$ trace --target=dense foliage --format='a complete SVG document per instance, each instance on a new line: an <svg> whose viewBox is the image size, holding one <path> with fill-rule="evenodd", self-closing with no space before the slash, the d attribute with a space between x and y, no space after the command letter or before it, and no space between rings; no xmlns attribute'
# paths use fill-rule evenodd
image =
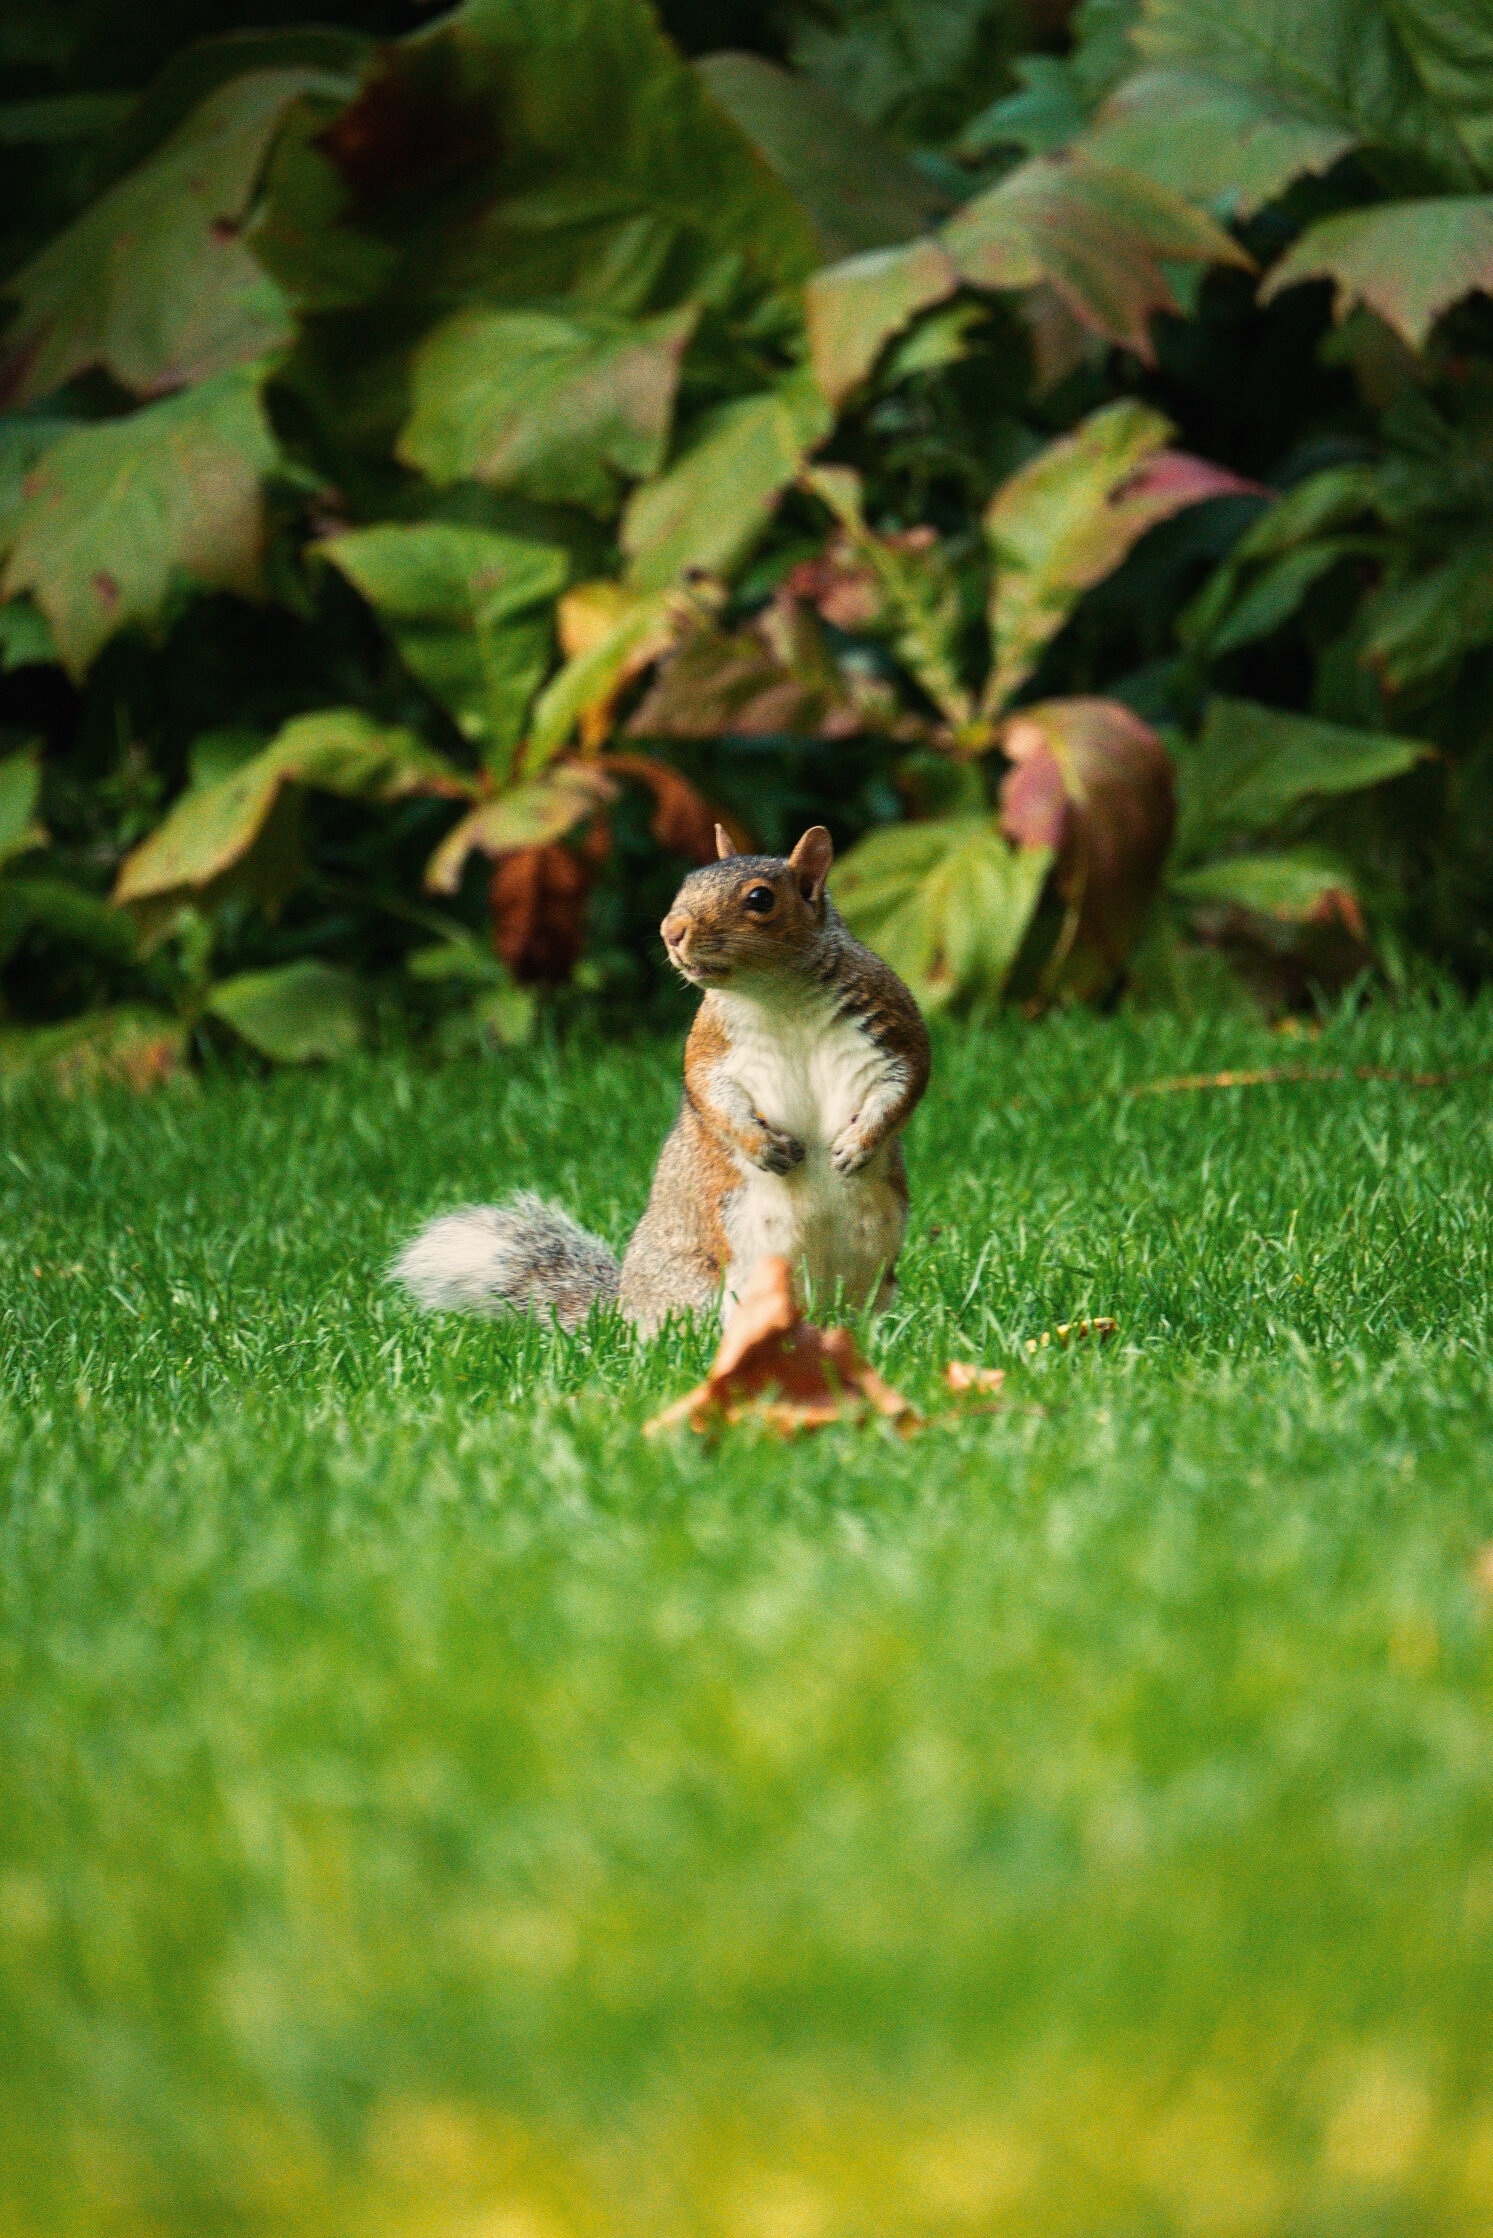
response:
<svg viewBox="0 0 1493 2238"><path fill-rule="evenodd" d="M1493 878L1493 487L1493 27L1467 0L1312 0L1238 10L1201 0L1086 0L1075 10L857 0L803 14L670 17L692 61L639 0L474 0L409 30L396 11L249 31L169 8L141 38L95 6L16 12L3 37L14 100L0 110L12 269L0 433L0 945L12 1059L166 1066L192 1033L229 1034L285 1059L351 1047L376 1013L416 1021L447 1046L526 1034L540 993L627 1013L661 998L648 937L683 863L709 852L714 819L769 847L821 816L846 846L837 898L932 1008L1079 998L1196 999L1227 957L1274 1004L1426 952L1470 978L1488 969Z"/></svg>

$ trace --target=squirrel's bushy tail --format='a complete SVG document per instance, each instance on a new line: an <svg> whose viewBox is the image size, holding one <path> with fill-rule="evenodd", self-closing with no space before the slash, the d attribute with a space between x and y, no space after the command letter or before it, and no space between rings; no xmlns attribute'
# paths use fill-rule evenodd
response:
<svg viewBox="0 0 1493 2238"><path fill-rule="evenodd" d="M399 1254L389 1272L428 1310L476 1312L495 1316L509 1310L554 1316L569 1331L583 1324L593 1303L617 1300L620 1265L608 1247L560 1210L530 1192L520 1192L502 1206L467 1206L429 1221Z"/></svg>

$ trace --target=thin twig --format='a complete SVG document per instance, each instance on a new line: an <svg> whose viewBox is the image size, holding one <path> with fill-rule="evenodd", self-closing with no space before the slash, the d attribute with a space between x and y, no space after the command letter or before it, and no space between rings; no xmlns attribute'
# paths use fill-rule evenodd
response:
<svg viewBox="0 0 1493 2238"><path fill-rule="evenodd" d="M1346 1080L1381 1081L1428 1088L1441 1087L1493 1071L1493 1060L1438 1072L1421 1072L1397 1068L1373 1066L1336 1067L1280 1066L1243 1070L1226 1070L1131 1084L1117 1092L1129 1097L1193 1090L1299 1083L1339 1083Z"/></svg>

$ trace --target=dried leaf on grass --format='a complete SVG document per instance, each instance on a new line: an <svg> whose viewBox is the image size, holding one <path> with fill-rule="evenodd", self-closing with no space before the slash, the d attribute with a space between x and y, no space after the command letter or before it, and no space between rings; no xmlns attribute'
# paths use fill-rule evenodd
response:
<svg viewBox="0 0 1493 2238"><path fill-rule="evenodd" d="M1096 1317L1058 1326L1055 1331L1043 1331L1039 1337L1025 1339L1025 1348L1029 1355L1053 1347L1066 1348L1073 1343L1089 1339L1105 1340L1117 1334L1119 1325L1113 1317Z"/></svg>
<svg viewBox="0 0 1493 2238"><path fill-rule="evenodd" d="M1005 1380L1005 1371L965 1361L951 1361L945 1365L944 1380L950 1391L959 1394L974 1392L992 1394L1001 1388Z"/></svg>
<svg viewBox="0 0 1493 2238"><path fill-rule="evenodd" d="M943 1378L946 1388L957 1398L967 1402L960 1410L964 1415L994 1413L1000 1410L1002 1390L1006 1379L1004 1370L965 1361L950 1361L945 1365Z"/></svg>
<svg viewBox="0 0 1493 2238"><path fill-rule="evenodd" d="M793 1298L788 1261L767 1256L758 1265L725 1329L716 1359L705 1382L647 1422L645 1435L686 1424L699 1433L750 1417L785 1435L877 1412L907 1432L921 1425L916 1411L863 1361L848 1329L822 1330L805 1322Z"/></svg>

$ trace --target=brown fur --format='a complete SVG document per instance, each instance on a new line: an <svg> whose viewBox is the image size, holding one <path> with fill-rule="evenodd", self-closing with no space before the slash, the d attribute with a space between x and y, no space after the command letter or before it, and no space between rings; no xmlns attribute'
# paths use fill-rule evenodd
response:
<svg viewBox="0 0 1493 2238"><path fill-rule="evenodd" d="M834 1171L851 1176L889 1143L886 1178L905 1204L907 1184L899 1134L928 1084L929 1038L913 998L889 967L848 933L824 888L832 854L828 833L815 826L788 857L730 855L726 835L718 834L723 859L687 877L662 928L671 960L686 978L707 990L687 1042L680 1113L660 1153L646 1208L620 1266L619 1303L643 1331L651 1331L674 1309L715 1307L730 1257L725 1213L751 1166L782 1175L804 1158L804 1147L768 1122L721 1066L730 1046L726 1007L713 989L744 995L767 1017L823 1014L855 1021L888 1061L861 1123L858 1113L833 1146ZM512 1272L520 1257L511 1248L486 1278L469 1263L472 1215L431 1223L394 1269L426 1303L480 1310L556 1310L572 1328L610 1288L603 1246L576 1230L575 1268L555 1271L553 1293L526 1271L523 1282ZM534 1208L515 1206L505 1220L534 1219ZM766 910L747 906L764 888L772 899ZM468 1247L459 1268L454 1261L458 1244Z"/></svg>

